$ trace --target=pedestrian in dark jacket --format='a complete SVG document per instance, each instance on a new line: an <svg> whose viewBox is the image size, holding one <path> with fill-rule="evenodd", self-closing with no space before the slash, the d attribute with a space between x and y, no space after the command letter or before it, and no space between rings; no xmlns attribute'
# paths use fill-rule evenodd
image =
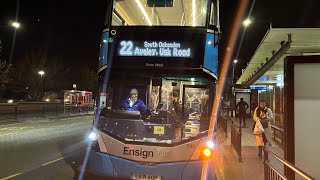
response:
<svg viewBox="0 0 320 180"><path fill-rule="evenodd" d="M245 102L243 98L240 98L240 102L237 103L236 108L238 111L240 123L240 125L242 120L244 124L244 127L248 127L246 125L246 111L249 107L250 106L246 103L248 102Z"/></svg>

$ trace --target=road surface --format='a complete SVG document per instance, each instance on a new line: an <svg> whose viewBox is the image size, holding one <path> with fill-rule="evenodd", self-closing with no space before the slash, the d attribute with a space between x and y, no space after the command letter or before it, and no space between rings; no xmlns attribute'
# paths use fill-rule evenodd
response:
<svg viewBox="0 0 320 180"><path fill-rule="evenodd" d="M0 180L9 179L30 180L36 179L53 180L57 179L62 180L78 179L80 171L83 166L83 163L86 153L88 141L86 140L86 136L90 130L92 122L93 116L86 116L55 120L47 120L24 123L19 123L7 125L0 125ZM86 172L84 175L84 179L100 179L99 177L93 176Z"/></svg>

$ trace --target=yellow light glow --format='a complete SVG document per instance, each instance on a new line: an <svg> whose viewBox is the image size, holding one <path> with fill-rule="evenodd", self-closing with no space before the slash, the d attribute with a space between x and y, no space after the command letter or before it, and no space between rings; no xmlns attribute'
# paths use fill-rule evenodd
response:
<svg viewBox="0 0 320 180"><path fill-rule="evenodd" d="M210 149L209 148L205 148L203 151L203 153L206 157L210 157L211 155L212 154Z"/></svg>
<svg viewBox="0 0 320 180"><path fill-rule="evenodd" d="M13 27L18 29L20 27L20 23L16 22L12 22L12 24L11 24Z"/></svg>
<svg viewBox="0 0 320 180"><path fill-rule="evenodd" d="M243 21L243 25L246 27L248 27L252 22L248 17L247 19Z"/></svg>

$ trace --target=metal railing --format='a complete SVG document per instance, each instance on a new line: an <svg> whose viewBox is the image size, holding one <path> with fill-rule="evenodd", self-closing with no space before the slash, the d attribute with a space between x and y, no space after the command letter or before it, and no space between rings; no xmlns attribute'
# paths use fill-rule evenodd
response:
<svg viewBox="0 0 320 180"><path fill-rule="evenodd" d="M48 104L42 103L32 103L28 104L2 105L0 107L0 121L17 121L22 118L44 117L53 116L58 116L63 115L67 116L88 113L93 111L93 104L85 104L80 106L80 108L73 105L65 106L63 104L59 104L51 103L53 104L46 103Z"/></svg>
<svg viewBox="0 0 320 180"><path fill-rule="evenodd" d="M289 178L286 176L271 164L269 160L269 155L281 163L286 169L290 169L292 171L296 174L297 174L302 178L308 180L315 180L315 178L314 178L309 175L285 160L275 153L271 151L267 148L264 148L264 179L267 180L290 180L293 178Z"/></svg>
<svg viewBox="0 0 320 180"><path fill-rule="evenodd" d="M228 134L227 127L227 118L223 111L219 114L218 119L218 124L219 128L221 128L225 134L225 135L227 139Z"/></svg>
<svg viewBox="0 0 320 180"><path fill-rule="evenodd" d="M237 125L239 124L233 121L233 124L231 124L231 144L235 150L238 156L238 158L240 162L242 161L241 148L241 134L242 136L241 130L241 126ZM237 127L239 127L239 131L238 129Z"/></svg>
<svg viewBox="0 0 320 180"><path fill-rule="evenodd" d="M234 117L234 108L228 107L221 107L220 109L225 112L232 118Z"/></svg>
<svg viewBox="0 0 320 180"><path fill-rule="evenodd" d="M274 141L278 142L282 147L284 143L284 131L283 129L278 127L274 125L271 125L271 127L273 131L273 137L272 137ZM277 138L278 138L282 141L280 143Z"/></svg>

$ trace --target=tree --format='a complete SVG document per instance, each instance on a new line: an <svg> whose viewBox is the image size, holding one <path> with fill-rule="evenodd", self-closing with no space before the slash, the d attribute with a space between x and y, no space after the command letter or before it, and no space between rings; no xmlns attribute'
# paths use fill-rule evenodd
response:
<svg viewBox="0 0 320 180"><path fill-rule="evenodd" d="M6 63L6 61L0 59L0 84L1 86L5 86L6 84L10 82L11 78L10 80L9 74L11 66L11 65Z"/></svg>
<svg viewBox="0 0 320 180"><path fill-rule="evenodd" d="M9 77L9 73L11 66L11 65L6 63L6 61L1 59L2 43L1 39L0 42L0 87L4 87L8 82L9 84L10 79Z"/></svg>
<svg viewBox="0 0 320 180"><path fill-rule="evenodd" d="M26 99L34 101L36 100L40 100L44 94L45 91L61 91L61 87L63 86L62 80L61 82L61 77L65 77L68 69L63 66L57 58L48 58L46 49L32 49L26 53L24 57L18 60L15 66L14 70L12 74L15 80L11 85L15 92L19 92L24 91L27 96ZM38 71L43 71L46 73L41 76Z"/></svg>
<svg viewBox="0 0 320 180"><path fill-rule="evenodd" d="M79 90L82 90L89 91L93 92L93 96L94 96L98 95L96 94L98 90L98 80L96 68L85 65L82 65L79 69L81 73L78 74L75 83L76 83Z"/></svg>

